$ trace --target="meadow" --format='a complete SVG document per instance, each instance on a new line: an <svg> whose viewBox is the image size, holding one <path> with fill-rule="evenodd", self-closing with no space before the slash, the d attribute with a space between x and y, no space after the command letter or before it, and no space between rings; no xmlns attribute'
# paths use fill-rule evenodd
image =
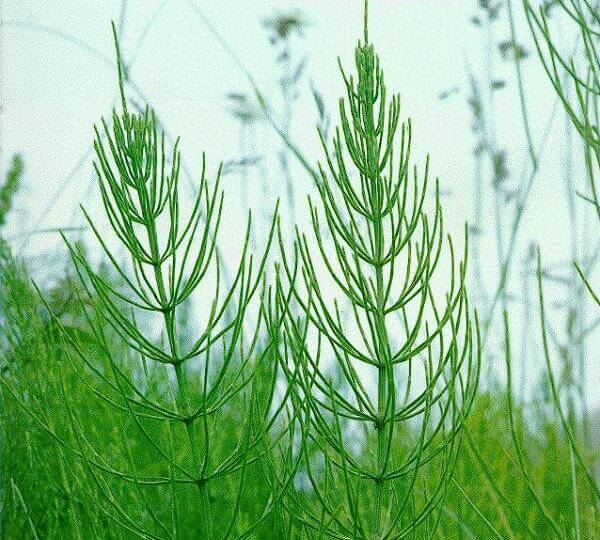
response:
<svg viewBox="0 0 600 540"><path fill-rule="evenodd" d="M328 102L311 83L318 159L305 154L291 127L296 92L307 80L305 63L291 64L291 35L301 36L305 22L299 12L280 13L265 21L282 75L278 90L284 106L279 115L249 72L250 93L227 96L244 135L249 135L258 117L278 140L276 177L283 187L281 198L246 187L243 224L234 242L226 233L229 174L245 179L271 165L248 152L235 161L199 154L191 176L178 138L169 132L157 106L139 101L122 47L120 21L109 23L118 96L114 109L93 126L93 186L103 209L101 218L81 207L86 237L61 227L63 270L59 279L45 280L6 234L28 163L18 154L7 161L0 187L0 538L322 539L600 539L599 419L589 387L600 296L593 273L598 258L600 135L598 128L600 85L600 7L590 0L477 2L472 24L484 32L504 21L512 32L508 40L489 45L514 75L514 122L520 125L525 172L515 189L506 153L492 127L493 95L509 83L489 73L482 80L472 77L466 102L472 114L473 162L473 218L457 232L447 228L445 180L430 173L436 147L422 160L413 149L416 132L400 98L384 74L395 70L393 59L379 56L368 14L386 9L385 3L365 0L361 34L347 44L354 54L335 72L345 90L339 101ZM571 250L559 271L545 263L544 251L534 243L524 247L516 241L526 209L540 202L528 196L543 164L524 81L524 62L541 65L572 145L565 197L572 215ZM496 281L484 284L486 242L497 243ZM517 40L515 18L526 20L531 50ZM558 313L553 304L557 286L566 289L567 307ZM294 190L298 173L312 186L305 201ZM558 26L577 42L575 50L562 46ZM493 207L491 229L484 233L484 204ZM294 222L299 206L307 208L307 221ZM247 201L258 193L262 198L258 213Z"/></svg>

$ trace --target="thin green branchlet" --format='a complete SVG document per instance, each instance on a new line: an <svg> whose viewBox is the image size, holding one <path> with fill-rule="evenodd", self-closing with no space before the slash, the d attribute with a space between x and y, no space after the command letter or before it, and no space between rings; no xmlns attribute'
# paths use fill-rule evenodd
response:
<svg viewBox="0 0 600 540"><path fill-rule="evenodd" d="M540 61L566 113L585 144L586 171L590 181L591 195L579 194L585 199L592 203L600 217L600 207L595 179L595 171L600 163L600 137L598 133L599 111L598 97L600 93L600 56L597 49L597 39L598 33L595 27L600 21L600 5L596 2L576 0L560 0L556 3L570 24L569 28L573 29L582 45L583 65L579 66L572 57L568 58L559 48L551 30L546 10L542 9L536 10L528 0L523 0L524 8ZM570 89L571 84L575 91L574 96Z"/></svg>
<svg viewBox="0 0 600 540"><path fill-rule="evenodd" d="M455 269L453 244L448 236L450 283L443 302L436 300L434 274L444 250L442 215L437 187L432 221L426 211L428 164L422 181L410 165L411 124L400 125L400 101L396 94L389 101L379 60L368 37L366 16L364 41L357 46L355 57L357 78L342 73L348 96L340 101L341 128L336 129L332 153L321 135L326 163L319 166L319 206L310 201L313 239L298 231L293 256L288 255L280 232L281 263L276 274L280 303L290 307L283 327L282 366L296 376L295 401L310 413L310 445L304 448L303 473L310 485L310 498L301 489L287 493L287 508L310 534L338 538L403 538L422 525L433 534L439 517L433 516L446 492L459 446L460 433L475 395L480 368L477 325L471 322L466 294L464 262ZM342 380L335 386L331 370ZM373 374L374 388L369 388L369 373Z"/></svg>

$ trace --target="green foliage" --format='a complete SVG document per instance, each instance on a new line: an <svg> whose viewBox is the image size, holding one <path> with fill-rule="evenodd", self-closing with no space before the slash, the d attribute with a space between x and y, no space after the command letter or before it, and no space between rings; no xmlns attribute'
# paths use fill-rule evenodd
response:
<svg viewBox="0 0 600 540"><path fill-rule="evenodd" d="M179 193L180 157L177 146L167 155L164 134L158 135L155 114L149 109L138 115L128 112L119 62L122 114L113 113L112 128L104 119L101 127L107 143L96 128L96 168L105 211L112 229L131 260L130 271L126 271L93 220L85 214L108 261L111 274L93 269L80 246L66 242L82 286L76 293L79 313L85 330L74 332L49 302L52 354L32 357L40 364L32 381L5 379L7 392L29 417L77 463L76 467L98 499L95 504L104 518L125 530L144 537L180 538L193 522L202 538L250 535L266 521L277 502L273 456L266 457L287 428L278 418L286 399L276 398L277 364L272 361L271 347L260 338L266 316L260 300L251 317L250 306L259 293L265 298L264 273L266 254L256 264L248 249L250 221L240 262L231 285L224 287L215 250L224 197L219 187L220 169L211 187L204 162L196 199L187 209ZM180 316L187 301L214 274L213 298L204 297L205 320L203 329L196 322L185 329ZM252 493L250 514L243 495ZM153 324L161 324L158 336L150 330ZM31 396L39 393L44 399L32 403ZM248 330L248 320L259 319Z"/></svg>
<svg viewBox="0 0 600 540"><path fill-rule="evenodd" d="M12 207L14 197L20 187L24 168L23 158L19 154L15 154L10 167L6 175L4 182L0 187L0 228L6 224L7 216Z"/></svg>
<svg viewBox="0 0 600 540"><path fill-rule="evenodd" d="M9 260L2 274L2 312L20 314L4 321L3 335L10 339L11 364L4 369L3 432L3 538L54 538L119 538L135 536L152 537L189 536L197 527L201 510L188 502L196 499L197 487L187 484L171 484L170 478L176 471L162 465L165 453L185 460L187 436L183 428L174 423L159 422L148 407L135 418L124 405L126 396L118 393L118 384L140 380L144 403L172 402L174 398L168 383L168 372L163 368L140 373L139 367L115 333L109 334L112 358L106 358L105 344L89 331L89 316L76 298L69 306L49 304L54 311L67 309L71 322L81 316L86 330L67 329L64 322L45 317L46 308L30 285L22 268ZM245 485L251 496L240 501L238 524L250 526L269 497L260 468L249 465ZM235 410L226 410L219 417L223 428L213 447L215 456L231 452L231 442L236 435L239 417ZM213 510L216 515L230 516L230 498L213 497ZM222 481L218 491L235 494L238 487L236 482ZM82 366L77 354L85 354L88 369ZM60 290L64 293L71 284L63 283ZM167 480L149 476L164 474Z"/></svg>
<svg viewBox="0 0 600 540"><path fill-rule="evenodd" d="M504 313L506 385L479 389L481 346L477 317L467 296L467 248L461 261L444 230L438 183L430 194L429 160L421 173L411 162L412 125L400 121L400 96L388 96L379 59L369 39L366 11L365 32L355 51L356 75L342 74L347 96L339 102L340 126L327 141L325 103L315 90L325 162L313 170L284 133L283 139L317 182L318 202L309 199L312 230L309 235L296 228L295 243L289 247L276 213L263 252L257 259L250 253L251 219L231 279L225 278L217 244L225 200L220 184L221 166L211 178L204 156L195 198L187 200L180 190L181 159L177 141L170 150L152 109L130 113L116 34L121 110L95 128L95 170L111 235L83 210L105 260L93 265L83 245L65 240L75 272L54 284L32 285L26 268L0 239L0 351L1 427L0 535L4 538L307 538L365 539L596 538L600 534L599 489L592 467L598 459L576 405L555 378L539 251L536 265L544 377L530 402L519 401L513 390L514 355L508 312ZM588 168L598 151L595 115L595 66L589 80L575 79L580 110L576 113L556 77L555 86L585 143ZM556 74L557 53L547 27L547 11L569 7L562 1L546 3L539 15L528 7L533 31L536 27L550 48L549 75ZM18 155L0 192L0 227L4 222L23 171ZM594 32L582 13L592 5L571 0L570 17L580 27L591 63ZM282 41L307 22L292 14L267 23ZM477 135L485 135L481 99L475 84L471 101ZM508 176L505 152L493 152L494 177L500 183ZM478 2L487 22L499 19L502 2ZM504 51L521 59L513 29ZM275 233L279 242L279 260L272 266L269 254ZM529 143L533 170L538 158ZM580 268L591 295L598 299Z"/></svg>

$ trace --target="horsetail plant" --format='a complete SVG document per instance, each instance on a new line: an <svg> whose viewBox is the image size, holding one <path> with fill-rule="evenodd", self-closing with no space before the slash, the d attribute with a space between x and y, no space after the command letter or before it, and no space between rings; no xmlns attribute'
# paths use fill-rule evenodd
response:
<svg viewBox="0 0 600 540"><path fill-rule="evenodd" d="M263 326L280 324L271 317L267 322L264 301L268 295L264 274L274 230L272 226L264 255L255 263L249 249L251 222L249 218L239 264L229 289L223 290L219 257L215 257L218 230L222 219L224 195L220 188L220 167L213 182L208 179L204 155L197 196L188 209L179 190L180 154L177 140L171 153L166 150L164 133L159 135L155 113L149 108L137 115L128 111L117 37L113 24L117 55L122 113L113 112L111 127L105 120L95 130L96 171L105 212L112 229L130 261L131 272L124 269L97 224L84 209L85 217L122 287L93 268L80 247L65 240L89 299L81 302L92 341L105 363L95 363L80 339L63 330L63 338L73 352L108 391L91 390L113 408L115 430L121 418L125 442L127 430L136 430L151 450L151 463L139 462L125 446L122 457L100 455L76 410L67 404L68 420L76 442L69 450L81 459L108 505L104 513L126 530L146 538L180 538L182 515L187 514L199 538L250 537L267 520L278 501L274 472L277 460L267 455L287 431L286 422L279 419L286 402L285 392L277 392L278 366L268 343L261 339ZM125 509L105 474L140 492L139 518ZM180 317L195 292L212 291L212 296L203 295L200 304L206 315L185 326ZM245 489L254 490L251 504L257 507L255 514L240 516ZM165 507L152 507L159 500L171 507L168 519L162 517ZM166 490L166 497L150 496L150 492ZM254 485L249 486L249 469L253 469ZM154 324L161 328L158 337L152 330Z"/></svg>
<svg viewBox="0 0 600 540"><path fill-rule="evenodd" d="M592 142L598 138L594 125L594 120L597 109L596 103L598 92L600 71L600 58L596 49L597 31L595 27L600 21L600 8L596 2L576 0L557 0L556 7L561 11L572 26L568 27L577 37L582 46L582 61L580 66L574 57L569 57L560 50L552 32L547 11L542 8L535 9L529 0L523 0L526 15L541 63L556 93L575 127L583 138ZM571 99L568 87L572 82L576 95ZM559 71L563 68L565 72L563 76Z"/></svg>
<svg viewBox="0 0 600 540"><path fill-rule="evenodd" d="M600 163L600 138L598 131L599 112L598 96L600 92L600 56L597 50L598 32L596 28L600 20L600 5L596 2L573 0L558 0L555 5L563 13L570 24L569 29L573 31L582 47L582 58L580 63L562 52L556 42L550 27L547 12L543 9L536 10L528 0L523 0L525 12L541 63L568 117L579 134L585 146L585 164L592 192L590 196L582 196L594 205L596 212L600 217L600 209L595 178L595 171ZM574 97L570 91L571 84L575 92Z"/></svg>
<svg viewBox="0 0 600 540"><path fill-rule="evenodd" d="M475 396L480 367L477 324L471 321L467 299L464 261L456 267L451 237L445 242L438 186L430 218L426 210L429 162L422 180L410 164L411 122L400 125L400 96L388 97L380 62L369 39L366 1L364 38L355 51L357 78L341 71L348 95L339 104L341 127L336 129L332 153L320 133L326 164L319 167L319 204L310 203L313 240L297 230L293 256L287 255L281 230L279 235L282 259L277 271L278 299L287 309L281 351L282 365L290 377L298 377L292 402L310 416L309 440L300 450L304 460L296 489L287 493L284 503L309 538L404 538L421 528L431 538L436 528L436 515L449 483L460 442L460 433ZM437 297L437 270L445 247L450 255L449 287L441 302Z"/></svg>

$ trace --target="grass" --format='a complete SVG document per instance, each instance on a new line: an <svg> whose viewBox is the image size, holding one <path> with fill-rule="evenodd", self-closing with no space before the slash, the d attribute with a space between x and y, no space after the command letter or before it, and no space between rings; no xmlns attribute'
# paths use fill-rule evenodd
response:
<svg viewBox="0 0 600 540"><path fill-rule="evenodd" d="M330 141L322 130L323 162L312 167L295 148L286 127L281 138L316 181L316 195L309 200L312 227L288 241L275 206L264 252L252 254L251 215L237 261L226 261L232 278L225 279L217 247L225 197L220 185L221 166L210 167L205 156L194 200L179 191L181 163L177 139L170 145L152 109L130 112L116 27L114 31L121 101L119 109L95 128L95 169L111 237L83 210L105 262L93 265L84 245L64 240L71 258L71 272L57 284L33 284L26 267L0 238L0 314L2 441L0 528L3 538L501 538L595 538L600 534L599 491L593 468L598 460L571 380L554 373L557 363L547 319L541 254L537 252L538 331L542 343L540 380L527 402L517 397L513 387L515 355L509 311L504 310L503 372L507 380L481 386L482 345L477 314L468 297L468 237L460 260L451 237L445 234L439 187L428 179L429 160L419 169L411 160L412 125L401 121L400 100L387 92L382 66L368 35L368 6L366 1L364 33L356 48L353 74L340 67L347 94L339 103L339 125ZM598 147L591 123L593 92L589 82L578 91L580 116L557 86L557 92L585 142L589 169ZM3 225L22 174L23 162L18 157L0 193ZM590 63L595 58L581 3L572 0ZM532 27L551 47L552 39L543 16L529 10ZM527 127L528 146L533 170L539 162ZM581 266L577 268L593 299L598 299ZM529 126L521 87L522 119ZM515 44L512 6L509 2L512 37Z"/></svg>

